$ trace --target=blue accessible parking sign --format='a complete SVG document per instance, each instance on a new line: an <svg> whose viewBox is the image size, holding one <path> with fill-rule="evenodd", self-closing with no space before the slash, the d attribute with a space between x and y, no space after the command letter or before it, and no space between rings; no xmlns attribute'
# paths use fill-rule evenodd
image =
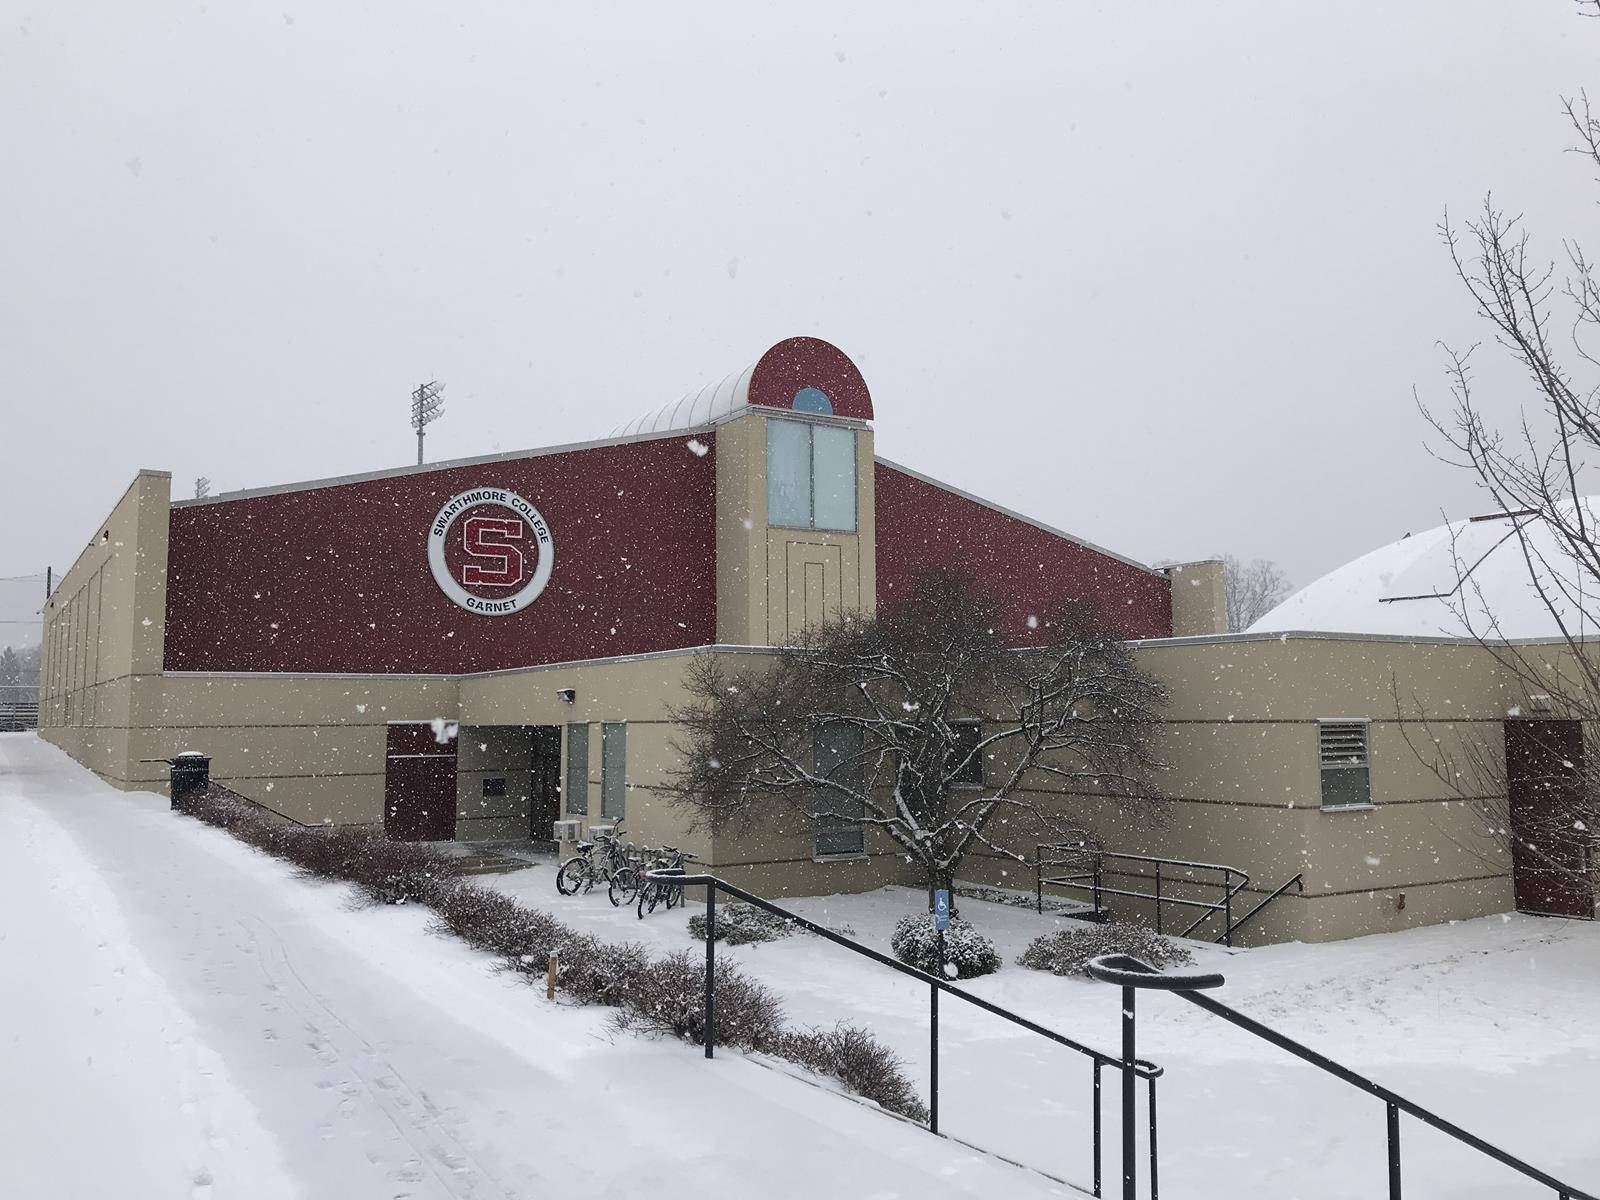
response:
<svg viewBox="0 0 1600 1200"><path fill-rule="evenodd" d="M940 889L935 892L933 913L935 929L939 931L948 930L950 922L950 896L949 891Z"/></svg>

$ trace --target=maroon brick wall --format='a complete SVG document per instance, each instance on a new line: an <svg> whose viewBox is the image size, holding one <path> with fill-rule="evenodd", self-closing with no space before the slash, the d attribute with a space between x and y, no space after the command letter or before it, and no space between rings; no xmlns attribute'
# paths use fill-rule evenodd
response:
<svg viewBox="0 0 1600 1200"><path fill-rule="evenodd" d="M1171 587L1165 576L1142 569L927 482L883 462L876 463L877 601L883 607L909 586L923 566L934 565L970 571L984 588L1001 599L1003 628L1017 645L1040 637L1044 630L1029 628L1028 617L1042 618L1063 602L1076 604L1096 626L1128 638L1171 636Z"/></svg>
<svg viewBox="0 0 1600 1200"><path fill-rule="evenodd" d="M698 455L678 436L177 508L171 513L165 664L167 669L304 672L463 673L708 644L715 640L715 438L704 431L696 436L710 451ZM523 611L498 617L469 613L444 596L429 570L427 538L432 519L450 497L476 487L510 488L532 503L548 523L554 543L554 567L546 589Z"/></svg>

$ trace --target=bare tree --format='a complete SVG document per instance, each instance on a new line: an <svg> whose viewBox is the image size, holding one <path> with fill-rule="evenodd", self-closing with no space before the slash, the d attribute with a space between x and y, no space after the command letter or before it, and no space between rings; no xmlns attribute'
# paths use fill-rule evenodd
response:
<svg viewBox="0 0 1600 1200"><path fill-rule="evenodd" d="M685 731L675 747L682 759L670 785L675 801L712 830L770 821L776 804L814 829L882 831L924 873L930 890L951 887L965 855L979 847L1017 862L1029 861L1012 847L1027 833L1068 834L1071 795L1086 792L1128 797L1153 796L1151 738L1165 691L1138 667L1125 644L1088 629L1065 610L1039 620L1033 645L1013 649L1000 634L993 603L964 578L937 572L921 578L903 600L884 606L874 618L849 615L814 628L764 666L731 673L715 655L700 656L689 671L690 700L672 715ZM994 837L996 821L1006 825L1006 837Z"/></svg>
<svg viewBox="0 0 1600 1200"><path fill-rule="evenodd" d="M1475 216L1459 224L1446 214L1439 231L1457 275L1502 353L1522 371L1528 400L1518 427L1509 433L1492 425L1479 402L1471 363L1477 347L1446 349L1452 403L1447 413L1423 412L1438 435L1440 456L1472 473L1512 525L1504 549L1520 555L1534 596L1556 632L1555 647L1509 641L1503 619L1470 576L1475 563L1456 553L1458 585L1450 606L1471 635L1502 665L1520 697L1507 716L1551 716L1595 728L1600 719L1600 663L1590 639L1600 627L1600 508L1584 497L1583 478L1600 447L1600 280L1578 241L1563 240L1561 262L1539 257L1523 223L1487 197ZM1482 817L1482 833L1501 854L1511 844L1549 871L1587 876L1600 813L1600 755L1581 755L1581 765L1555 747L1523 749L1469 741L1448 752L1436 730L1429 730L1419 754ZM1577 139L1573 151L1600 172L1600 118L1582 93L1561 103ZM1532 769L1552 803L1513 811L1509 774ZM1591 17L1600 13L1593 0L1580 6Z"/></svg>
<svg viewBox="0 0 1600 1200"><path fill-rule="evenodd" d="M1246 564L1232 556L1224 556L1224 587L1227 628L1229 632L1242 632L1279 604L1290 592L1292 586L1287 577L1272 560L1256 559Z"/></svg>

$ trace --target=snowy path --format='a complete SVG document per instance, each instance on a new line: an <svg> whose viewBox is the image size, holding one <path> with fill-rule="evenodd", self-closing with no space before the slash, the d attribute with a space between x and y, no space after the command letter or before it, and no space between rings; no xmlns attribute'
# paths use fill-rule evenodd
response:
<svg viewBox="0 0 1600 1200"><path fill-rule="evenodd" d="M781 1197L1025 1197L1063 1194L1040 1180L730 1054L709 1065L684 1045L608 1035L603 1012L558 1007L448 939L428 934L423 912L354 907L347 889L295 880L286 868L197 823L172 817L160 796L114 792L30 735L0 735L0 1013L10 1033L0 1044L7 1099L0 1123L0 1196L25 1198L402 1198L592 1196L623 1188L636 1195L684 1195L688 1181L709 1195Z"/></svg>

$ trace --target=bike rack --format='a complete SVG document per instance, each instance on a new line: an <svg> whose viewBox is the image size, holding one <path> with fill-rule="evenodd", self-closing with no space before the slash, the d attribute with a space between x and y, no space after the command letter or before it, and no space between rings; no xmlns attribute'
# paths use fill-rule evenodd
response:
<svg viewBox="0 0 1600 1200"><path fill-rule="evenodd" d="M1096 957L1087 964L1092 978L1121 987L1123 1008L1123 1156L1125 1200L1136 1200L1134 1139L1127 1118L1135 1095L1129 1065L1135 1062L1135 997L1138 990L1166 990L1385 1102L1387 1111L1388 1200L1401 1200L1401 1153L1399 1116L1403 1111L1554 1191L1560 1200L1600 1200L1595 1195L1563 1182L1366 1077L1202 993L1221 986L1225 978L1217 973L1164 973L1131 955L1115 954ZM1151 1196L1155 1195L1154 1123L1152 1117Z"/></svg>

